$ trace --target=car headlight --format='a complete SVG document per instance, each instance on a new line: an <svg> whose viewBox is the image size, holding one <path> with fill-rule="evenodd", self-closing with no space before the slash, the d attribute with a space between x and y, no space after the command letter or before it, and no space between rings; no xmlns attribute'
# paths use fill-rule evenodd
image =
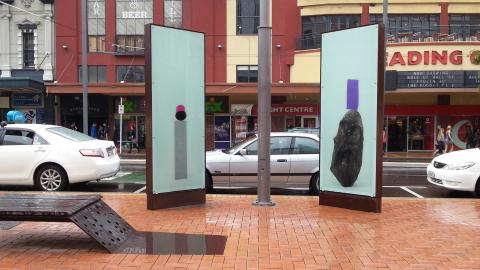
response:
<svg viewBox="0 0 480 270"><path fill-rule="evenodd" d="M464 170L469 168L475 165L475 163L473 162L459 162L461 163L456 163L448 164L448 165L444 167L444 169L449 170Z"/></svg>

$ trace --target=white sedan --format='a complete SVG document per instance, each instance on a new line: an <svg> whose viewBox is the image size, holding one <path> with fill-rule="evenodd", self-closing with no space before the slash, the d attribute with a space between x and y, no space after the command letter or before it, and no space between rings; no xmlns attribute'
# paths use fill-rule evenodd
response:
<svg viewBox="0 0 480 270"><path fill-rule="evenodd" d="M319 187L319 137L313 134L283 132L285 133L271 133L271 141L270 145L271 149L271 186L281 188L308 188L313 193L318 193ZM208 151L206 155L206 186L207 192L214 187L257 187L257 178L258 158L257 154L258 138L254 136L246 140L227 150Z"/></svg>
<svg viewBox="0 0 480 270"><path fill-rule="evenodd" d="M0 128L0 185L35 185L39 190L48 191L58 191L66 188L68 184L86 182L112 176L119 172L120 160L113 142L94 139L82 133L59 126L34 124L9 124Z"/></svg>
<svg viewBox="0 0 480 270"><path fill-rule="evenodd" d="M441 155L433 159L433 161L427 166L427 178L430 183L450 189L454 190L475 192L480 197L480 150L479 148L457 151Z"/></svg>

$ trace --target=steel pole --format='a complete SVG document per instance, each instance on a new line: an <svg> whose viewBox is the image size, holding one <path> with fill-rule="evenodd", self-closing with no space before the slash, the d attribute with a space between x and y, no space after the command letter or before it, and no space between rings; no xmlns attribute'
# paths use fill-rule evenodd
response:
<svg viewBox="0 0 480 270"><path fill-rule="evenodd" d="M271 33L272 29L270 25L270 0L260 0L260 24L258 30L258 86L257 90L258 94L258 155L258 177L257 200L252 204L259 206L272 206L276 204L271 201L270 191L270 144L271 122Z"/></svg>
<svg viewBox="0 0 480 270"><path fill-rule="evenodd" d="M385 63L384 68L385 66L384 73L384 89L386 89L387 81L386 74L387 60L387 56L386 52L387 44L388 24L389 24L388 19L388 0L383 0L383 15L384 33L384 45L385 43L384 49Z"/></svg>
<svg viewBox="0 0 480 270"><path fill-rule="evenodd" d="M87 39L88 35L87 24L87 0L82 0L82 83L82 93L83 115L83 133L88 134L88 89L87 87L88 83L87 60L87 50L88 46Z"/></svg>

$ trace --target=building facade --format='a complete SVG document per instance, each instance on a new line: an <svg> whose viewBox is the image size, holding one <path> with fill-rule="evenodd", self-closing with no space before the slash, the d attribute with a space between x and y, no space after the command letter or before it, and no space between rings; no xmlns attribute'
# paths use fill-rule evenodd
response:
<svg viewBox="0 0 480 270"><path fill-rule="evenodd" d="M4 119L8 111L14 109L24 112L28 122L37 123L43 123L52 122L54 117L53 104L53 96L46 95L44 82L53 82L55 57L53 46L55 25L53 24L54 0L10 0L0 4L0 32L3 36L0 40L0 119Z"/></svg>
<svg viewBox="0 0 480 270"><path fill-rule="evenodd" d="M256 130L256 94L258 46L257 28L259 21L259 0L88 0L88 35L89 107L90 123L109 123L110 138L122 136L126 142L128 130L134 130L141 146L143 142L145 113L144 83L143 24L152 23L206 32L206 149L229 147ZM478 89L480 66L475 56L480 44L480 14L472 13L480 8L480 1L452 1L427 0L417 1L413 4L404 0L391 0L389 9L390 25L388 32L387 61L388 65L385 122L388 136L387 151L432 151L436 125L453 125L457 148L465 147L462 136L467 122L478 127L480 96ZM336 0L332 1L310 0L271 0L272 46L272 131L283 131L293 128L318 128L319 120L321 33L381 21L382 1ZM56 56L55 83L47 85L48 92L55 95L56 123L66 126L74 122L80 127L82 111L79 67L81 63L81 0L76 0L74 5L69 1L55 2L56 34ZM126 109L122 119L125 129L119 132L120 117L116 109L121 101Z"/></svg>

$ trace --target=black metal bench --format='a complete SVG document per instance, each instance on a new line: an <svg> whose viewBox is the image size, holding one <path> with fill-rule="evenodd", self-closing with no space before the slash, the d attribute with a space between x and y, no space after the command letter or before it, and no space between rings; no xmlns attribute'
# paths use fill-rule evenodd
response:
<svg viewBox="0 0 480 270"><path fill-rule="evenodd" d="M53 222L70 222L74 223L111 253L156 254L206 254L219 255L223 254L227 238L224 236L183 234L152 232L138 232L105 203L101 199L101 195L79 195L71 196L16 194L0 195L0 221L30 221Z"/></svg>
<svg viewBox="0 0 480 270"><path fill-rule="evenodd" d="M0 220L7 221L32 221L55 222L73 222L85 232L110 252L114 252L136 231L128 223L106 204L101 199L100 195L57 196L17 194L0 195Z"/></svg>

